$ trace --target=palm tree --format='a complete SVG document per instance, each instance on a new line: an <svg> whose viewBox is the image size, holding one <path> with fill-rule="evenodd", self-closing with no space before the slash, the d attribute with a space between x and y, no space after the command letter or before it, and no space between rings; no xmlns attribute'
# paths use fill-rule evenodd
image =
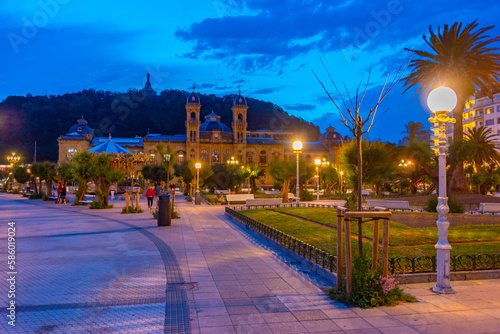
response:
<svg viewBox="0 0 500 334"><path fill-rule="evenodd" d="M476 170L479 171L480 169L485 163L491 165L491 164L500 163L500 154L495 148L495 144L494 138L496 137L490 128L485 128L483 125L482 127L470 129L470 132L466 134L466 141L470 142L472 147L472 158L474 162Z"/></svg>
<svg viewBox="0 0 500 334"><path fill-rule="evenodd" d="M456 123L454 127L454 142L463 142L463 131L462 118L467 99L474 94L479 93L493 97L494 93L500 91L500 54L494 52L500 48L491 47L491 44L500 41L500 37L491 38L485 33L495 26L477 29L478 23L474 22L467 24L462 30L462 23L454 23L451 27L445 24L442 30L438 27L436 35L429 26L429 40L424 34L423 39L432 50L431 52L412 50L421 59L413 59L408 67L412 68L412 73L405 78L405 92L413 87L418 86L416 93L426 93L436 87L445 85L455 90L458 98L457 106L453 112ZM451 183L451 189L462 191L467 189L467 184L463 170L463 163L459 163L454 171Z"/></svg>
<svg viewBox="0 0 500 334"><path fill-rule="evenodd" d="M417 139L425 139L426 135L430 132L427 130L423 130L424 126L421 122L415 122L411 121L407 123L409 124L405 124L405 131L400 132L403 134L407 134L407 136L403 139L408 139L410 144L414 143Z"/></svg>
<svg viewBox="0 0 500 334"><path fill-rule="evenodd" d="M177 159L178 155L177 153L173 151L169 145L165 148L164 143L160 143L156 145L156 149L159 151L162 166L166 169L167 173L167 176L166 189L168 189L170 178L170 170L171 168L174 164Z"/></svg>
<svg viewBox="0 0 500 334"><path fill-rule="evenodd" d="M265 170L260 167L261 166L255 165L251 165L247 167L249 174L248 178L249 177L252 190L252 193L255 194L256 192L256 180L260 178L261 177L265 176Z"/></svg>

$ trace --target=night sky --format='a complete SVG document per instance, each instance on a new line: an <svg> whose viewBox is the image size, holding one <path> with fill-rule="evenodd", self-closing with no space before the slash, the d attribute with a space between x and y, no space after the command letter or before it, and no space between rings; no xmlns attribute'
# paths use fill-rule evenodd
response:
<svg viewBox="0 0 500 334"><path fill-rule="evenodd" d="M363 110L372 106L387 73L392 73L411 56L404 48L429 50L422 38L431 24L433 28L458 21L468 23L477 18L480 28L500 23L500 5L498 0L484 1L430 1L426 0L352 1L267 1L257 0L173 1L147 0L143 1L47 0L35 1L1 0L0 5L0 101L10 95L56 95L90 88L124 92L131 88L142 88L149 71L153 88L158 92L164 89L189 89L195 84L199 93L222 95L234 93L241 89L243 95L273 102L292 114L313 122L323 130L330 124L344 134L350 134L339 121L338 113L311 72L315 71L338 102L338 96L321 64L321 56L339 88L345 83L350 93L354 92L362 77L367 78L368 70L372 66L371 80ZM402 95L401 83L380 106L379 117L368 138L396 142L403 137L404 124L410 121L421 121L427 128L429 113L412 90ZM500 26L490 31L493 36L500 35Z"/></svg>

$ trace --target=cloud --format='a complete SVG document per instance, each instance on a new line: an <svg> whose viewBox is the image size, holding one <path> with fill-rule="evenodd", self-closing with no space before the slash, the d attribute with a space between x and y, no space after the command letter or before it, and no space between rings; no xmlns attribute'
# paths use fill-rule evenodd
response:
<svg viewBox="0 0 500 334"><path fill-rule="evenodd" d="M280 87L272 87L268 88L264 88L252 91L248 94L253 95L259 95L270 94L278 91L282 88Z"/></svg>
<svg viewBox="0 0 500 334"><path fill-rule="evenodd" d="M285 109L297 111L310 111L316 109L316 105L310 104L300 103L296 103L298 104L289 105L285 105Z"/></svg>

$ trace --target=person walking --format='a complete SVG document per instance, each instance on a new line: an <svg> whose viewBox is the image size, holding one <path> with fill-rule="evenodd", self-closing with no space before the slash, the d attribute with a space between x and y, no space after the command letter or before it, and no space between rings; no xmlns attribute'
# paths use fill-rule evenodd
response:
<svg viewBox="0 0 500 334"><path fill-rule="evenodd" d="M149 209L153 206L153 202L155 195L155 191L154 191L152 186L149 186L149 189L146 191L145 196L147 199L148 203L148 207Z"/></svg>
<svg viewBox="0 0 500 334"><path fill-rule="evenodd" d="M116 189L116 187L113 183L110 187L110 199L113 200L114 200L114 196Z"/></svg>
<svg viewBox="0 0 500 334"><path fill-rule="evenodd" d="M57 197L56 204L60 204L61 203L61 199L62 185L59 181L58 183L57 190Z"/></svg>
<svg viewBox="0 0 500 334"><path fill-rule="evenodd" d="M155 188L155 192L157 200L158 200L159 195L163 192L163 188L158 184Z"/></svg>
<svg viewBox="0 0 500 334"><path fill-rule="evenodd" d="M61 204L65 204L67 203L66 199L67 189L66 191L66 186L61 186L60 200Z"/></svg>

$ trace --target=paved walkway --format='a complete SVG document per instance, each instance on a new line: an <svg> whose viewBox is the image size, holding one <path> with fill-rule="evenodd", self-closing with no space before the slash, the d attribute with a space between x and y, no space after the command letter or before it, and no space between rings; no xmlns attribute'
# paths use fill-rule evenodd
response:
<svg viewBox="0 0 500 334"><path fill-rule="evenodd" d="M0 194L0 298L1 306L0 333L7 333L306 333L500 333L500 280L454 282L455 295L434 295L429 289L434 284L418 284L405 287L408 292L420 299L419 303L367 310L345 307L326 298L322 291L327 284L300 267L291 259L248 234L225 217L221 206L195 206L177 198L180 219L174 220L171 227L157 227L150 213L122 215L123 201L116 201L114 210L98 210L24 199L14 195ZM16 221L17 272L16 281L16 328L7 325L7 291L7 221Z"/></svg>

